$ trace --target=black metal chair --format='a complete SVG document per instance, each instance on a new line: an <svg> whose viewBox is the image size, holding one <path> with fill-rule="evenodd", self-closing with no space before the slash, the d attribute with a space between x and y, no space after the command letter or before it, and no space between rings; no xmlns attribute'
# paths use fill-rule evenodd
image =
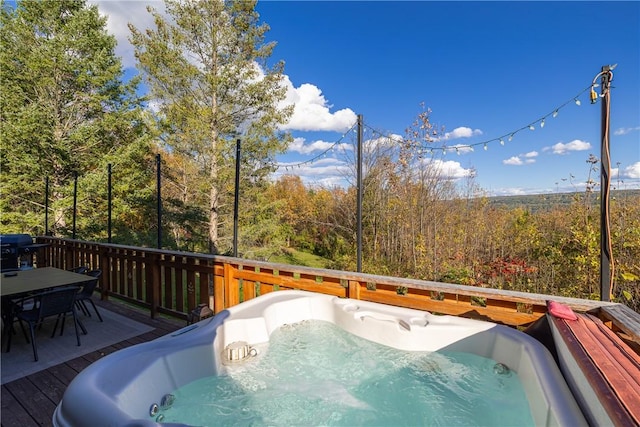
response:
<svg viewBox="0 0 640 427"><path fill-rule="evenodd" d="M57 288L43 292L28 298L35 298L36 302L33 308L29 310L19 311L15 312L15 318L19 321L27 342L31 342L35 361L38 361L38 357L35 336L35 330L36 326L49 317L56 316L56 322L51 337L55 335L61 316L63 320L60 335L64 332L65 315L70 312L73 317L77 342L78 347L81 345L78 329L79 325L84 332L85 330L76 314L75 299L78 292L78 287L67 287ZM23 321L28 323L30 331L30 341L22 324ZM8 333L7 353L10 349L12 333Z"/></svg>
<svg viewBox="0 0 640 427"><path fill-rule="evenodd" d="M89 270L89 268L85 266L80 266L69 269L68 271L74 272L80 274L86 274Z"/></svg>
<svg viewBox="0 0 640 427"><path fill-rule="evenodd" d="M99 278L101 274L101 270L92 270L86 273L89 277L90 276L94 278L85 282L84 282L80 291L76 296L76 306L81 309L84 314L90 317L92 317L87 307L86 302L89 302L92 306L101 323L103 320L95 304L92 299L92 296L98 284Z"/></svg>

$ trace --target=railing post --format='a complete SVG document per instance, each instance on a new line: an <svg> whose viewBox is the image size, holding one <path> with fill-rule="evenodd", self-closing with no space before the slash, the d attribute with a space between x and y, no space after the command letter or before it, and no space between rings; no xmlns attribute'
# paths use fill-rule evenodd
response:
<svg viewBox="0 0 640 427"><path fill-rule="evenodd" d="M100 279L100 291L101 300L108 300L108 294L111 289L111 282L112 278L111 265L109 255L110 249L106 247L100 246L99 250L100 252L100 269L102 272Z"/></svg>
<svg viewBox="0 0 640 427"><path fill-rule="evenodd" d="M156 318L158 313L158 306L160 305L161 291L160 292L161 286L160 259L161 254L149 254L148 251L145 255L146 268L150 268L146 275L147 287L147 292L149 292L150 312L151 318Z"/></svg>
<svg viewBox="0 0 640 427"><path fill-rule="evenodd" d="M223 267L218 267L214 261L213 269L214 273L213 305L214 313L217 314L225 309L225 294L226 272L226 262ZM221 269L222 271L222 275L219 275Z"/></svg>
<svg viewBox="0 0 640 427"><path fill-rule="evenodd" d="M69 242L67 240L66 245L64 260L64 265L62 266L56 266L59 268L67 269L72 268L74 267L73 263L74 263L76 249L76 245L74 241ZM72 250L68 250L70 245Z"/></svg>
<svg viewBox="0 0 640 427"><path fill-rule="evenodd" d="M186 263L186 275L187 281L186 285L187 289L187 310L190 311L196 308L200 301L196 297L196 276L195 272L196 266L196 259L189 257Z"/></svg>
<svg viewBox="0 0 640 427"><path fill-rule="evenodd" d="M356 299L359 300L360 298L360 283L357 281L350 280L348 283L348 287L347 289L348 293L347 297L352 299Z"/></svg>
<svg viewBox="0 0 640 427"><path fill-rule="evenodd" d="M225 298L225 309L238 304L239 302L239 290L237 286L235 288L231 285L235 282L234 273L235 269L228 263L224 263L224 286L225 290L224 294Z"/></svg>

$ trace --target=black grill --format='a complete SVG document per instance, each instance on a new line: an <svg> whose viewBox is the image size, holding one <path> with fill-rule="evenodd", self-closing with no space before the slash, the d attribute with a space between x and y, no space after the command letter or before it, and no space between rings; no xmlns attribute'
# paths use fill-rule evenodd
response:
<svg viewBox="0 0 640 427"><path fill-rule="evenodd" d="M1 234L0 239L1 267L1 271L8 271L23 268L31 268L33 265L33 254L40 248L49 245L45 244L34 244L33 239L29 234Z"/></svg>

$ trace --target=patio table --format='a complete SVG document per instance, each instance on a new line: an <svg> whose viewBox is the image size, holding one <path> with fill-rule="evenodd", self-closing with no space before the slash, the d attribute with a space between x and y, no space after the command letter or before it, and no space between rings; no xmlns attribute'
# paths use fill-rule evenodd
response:
<svg viewBox="0 0 640 427"><path fill-rule="evenodd" d="M13 320L7 317L11 314L9 307L11 296L20 297L46 289L65 286L78 285L91 279L86 275L52 267L44 267L32 269L7 272L0 274L0 295L2 298L2 319L5 325ZM83 324L79 323L81 328L86 335L87 332Z"/></svg>
<svg viewBox="0 0 640 427"><path fill-rule="evenodd" d="M32 292L55 287L79 284L91 279L88 276L52 267L39 268L2 273L0 276L0 289L2 297Z"/></svg>

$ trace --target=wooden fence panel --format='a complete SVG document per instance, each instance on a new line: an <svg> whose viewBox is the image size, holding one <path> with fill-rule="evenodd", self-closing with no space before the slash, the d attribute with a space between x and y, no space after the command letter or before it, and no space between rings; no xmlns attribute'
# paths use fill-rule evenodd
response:
<svg viewBox="0 0 640 427"><path fill-rule="evenodd" d="M475 287L349 272L261 262L237 258L79 241L41 236L35 241L51 245L43 249L45 263L60 268L71 268L76 263L87 263L90 268L100 268L104 271L101 283L104 299L112 295L151 309L151 315L155 316L155 309L185 318L187 313L199 303L206 303L213 307L215 313L262 294L287 289L297 289L394 305L439 313L478 318L514 326L526 326L546 313L546 300L552 299L567 305L579 312L589 311L597 313L601 307L607 308L606 315L609 325L637 338L640 314L626 310L614 310L619 304L588 300Z"/></svg>

